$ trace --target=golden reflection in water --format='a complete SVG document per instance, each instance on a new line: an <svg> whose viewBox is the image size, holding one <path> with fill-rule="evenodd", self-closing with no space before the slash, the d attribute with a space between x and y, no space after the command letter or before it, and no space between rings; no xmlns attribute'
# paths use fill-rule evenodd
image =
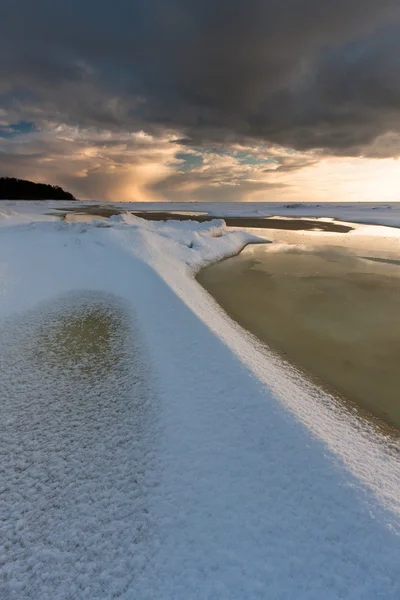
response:
<svg viewBox="0 0 400 600"><path fill-rule="evenodd" d="M71 212L73 213L66 213L64 216L64 220L67 222L87 222L95 220L107 220L107 217L100 215L92 213L75 213Z"/></svg>
<svg viewBox="0 0 400 600"><path fill-rule="evenodd" d="M198 276L199 281L234 319L262 340L326 385L391 425L400 428L400 371L398 367L400 358L400 266L391 261L363 259L342 251L338 248L307 248L289 247L276 252L273 244L266 247L258 247L204 269Z"/></svg>

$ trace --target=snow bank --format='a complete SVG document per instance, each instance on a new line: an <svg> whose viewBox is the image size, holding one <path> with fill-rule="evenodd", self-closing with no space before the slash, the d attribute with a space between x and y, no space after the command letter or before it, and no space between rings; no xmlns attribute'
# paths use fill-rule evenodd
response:
<svg viewBox="0 0 400 600"><path fill-rule="evenodd" d="M7 520L1 555L2 597L15 599L120 598L148 600L229 599L397 599L400 594L398 575L400 498L398 460L390 441L380 438L276 359L231 321L193 278L193 273L204 263L238 251L255 238L244 232L227 231L221 221L206 223L152 223L123 215L104 223L34 223L4 227L0 233L0 315L3 327L1 350L6 366L1 375L7 401L0 408L7 468L0 476L8 502L0 507ZM55 323L62 313L71 309L84 294L86 304L101 302L107 310L120 314L122 352L120 369L102 376L102 383L80 380L79 370L55 376L53 361L34 363L36 333ZM145 412L134 413L138 398L144 398Z"/></svg>
<svg viewBox="0 0 400 600"><path fill-rule="evenodd" d="M341 221L370 224L385 225L396 227L400 227L400 202L389 203L371 202L348 202L298 203L264 202L220 203L212 202L198 203L194 202L184 203L158 202L160 203L121 203L117 205L128 210L148 210L161 211L172 210L176 212L185 212L205 214L221 217L265 217L276 216L306 218L323 218L330 217Z"/></svg>

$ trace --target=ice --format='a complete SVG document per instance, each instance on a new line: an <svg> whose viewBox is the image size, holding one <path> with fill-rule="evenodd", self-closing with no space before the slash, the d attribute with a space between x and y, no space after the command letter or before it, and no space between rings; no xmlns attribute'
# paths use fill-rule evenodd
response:
<svg viewBox="0 0 400 600"><path fill-rule="evenodd" d="M72 210L86 205L92 209L96 206L116 207L124 211L133 211L187 213L194 215L207 215L215 217L268 217L275 216L305 218L336 219L340 221L400 227L400 202L385 203L379 202L324 202L320 203L308 202L294 203L272 202L129 202L119 203L117 197L115 202L93 202L50 201L46 203L47 215L43 214L44 203L40 201L1 201L0 208L0 226L5 224L5 220L11 222L17 220L55 220L60 210L65 208Z"/></svg>
<svg viewBox="0 0 400 600"><path fill-rule="evenodd" d="M276 216L305 218L309 217L323 219L328 217L347 222L352 222L400 227L400 202L386 203L379 202L333 202L313 203L251 202L232 203L228 202L221 203L209 202L199 203L195 202L179 203L174 202L148 203L124 203L116 205L127 210L142 210L186 212L205 214L221 217L263 217Z"/></svg>
<svg viewBox="0 0 400 600"><path fill-rule="evenodd" d="M398 455L393 441L384 438L342 412L336 403L277 360L232 322L192 277L201 265L234 253L256 238L248 233L228 230L222 221L153 223L123 214L106 222L64 223L47 216L49 204L25 204L0 231L1 404L2 452L0 511L2 521L1 598L54 600L123 598L129 600L249 599L310 600L330 599L395 600L400 596L398 572L400 499ZM99 328L101 335L79 339L86 327ZM98 362L91 360L92 344L101 338Z"/></svg>

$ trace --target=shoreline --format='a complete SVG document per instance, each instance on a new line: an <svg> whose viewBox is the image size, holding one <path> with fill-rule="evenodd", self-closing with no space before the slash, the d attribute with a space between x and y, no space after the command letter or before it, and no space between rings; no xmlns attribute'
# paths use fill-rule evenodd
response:
<svg viewBox="0 0 400 600"><path fill-rule="evenodd" d="M70 209L60 208L55 209L63 214L62 219L71 214L85 215L102 218L107 218L127 212L131 215L151 221L195 221L200 223L209 222L215 220L224 220L227 227L246 228L275 229L307 231L320 231L336 233L347 233L355 229L351 225L333 221L324 221L311 218L292 218L284 219L278 216L254 217L226 216L165 211L137 211L131 210L125 211L112 206L109 207L96 205L92 207L83 206L78 208L72 207Z"/></svg>
<svg viewBox="0 0 400 600"><path fill-rule="evenodd" d="M106 210L112 209L117 214L128 211L139 215L145 213L154 213L183 214L187 217L196 219L200 215L212 218L239 218L264 219L268 217L287 217L291 219L316 220L327 219L348 224L383 226L394 228L400 228L400 202L385 203L373 202L314 202L291 203L281 202L248 202L244 203L226 202L222 203L214 202L133 202L118 203L118 202L81 201L79 207L64 203L65 210L77 209L94 211L96 207ZM63 209L54 203L52 207L56 210Z"/></svg>
<svg viewBox="0 0 400 600"><path fill-rule="evenodd" d="M230 598L254 597L254 582L259 580L262 589L283 589L289 576L300 589L312 565L310 590L317 596L331 585L333 572L346 580L347 589L358 589L361 572L364 590L378 590L387 598L398 585L399 516L400 512L398 455L396 443L353 416L348 417L337 402L267 352L236 325L193 278L196 267L232 253L253 238L248 232L230 231L223 224L151 223L125 215L108 223L64 223L33 212L6 222L0 237L6 287L0 303L1 319L11 319L21 331L21 348L13 328L2 344L11 366L2 373L4 384L15 390L14 398L8 394L1 408L8 435L3 436L4 455L9 461L9 470L3 474L3 503L7 513L9 550L4 569L16 586L22 579L35 587L38 571L50 594L59 582L76 583L76 565L89 574L94 564L117 565L123 560L129 577L130 596L162 597L166 577L174 583L170 593L196 597L198 590L211 589L217 575ZM108 390L102 384L76 395L65 377L48 377L51 387L44 390L35 363L37 351L35 331L45 332L31 311L39 308L45 324L55 307L54 300L81 289L98 300L105 293L117 298L123 312L122 344L127 351L127 368L135 368L133 387L118 362ZM64 363L69 361L69 342L59 355L60 334L76 348L74 333L81 333L81 322L72 321L72 328L51 329L55 337L45 335L42 346ZM67 400L64 420L54 401L54 389L60 401L72 392L76 409ZM109 583L125 585L115 570L109 570ZM26 356L25 383L21 388L21 359ZM143 407L135 405L142 389L147 399ZM72 371L78 392L82 383L78 372ZM146 534L132 535L131 522ZM40 359L41 368L48 370L53 362ZM74 437L74 446L66 443L65 431ZM24 525L15 538L15 522ZM60 481L60 493L54 487L54 481ZM26 346L28 332L34 343ZM116 529L109 529L117 516ZM305 557L298 571L299 556Z"/></svg>
<svg viewBox="0 0 400 600"><path fill-rule="evenodd" d="M400 437L400 421L398 417L398 410L394 404L387 414L384 408L385 404L381 405L375 399L375 403L368 397L367 403L355 386L358 377L360 381L360 366L357 361L362 359L357 355L352 369L356 368L355 374L342 366L339 360L336 364L337 373L334 366L329 374L329 367L320 360L319 353L329 352L329 343L336 339L332 335L339 335L340 329L326 334L326 340L316 338L317 346L313 351L318 358L314 359L304 355L307 350L307 343L302 347L297 340L293 340L294 346L290 346L290 335L285 329L290 322L290 311L287 315L288 321L282 320L282 314L275 313L275 320L280 318L281 332L275 327L267 324L271 319L267 312L263 314L259 313L262 298L267 302L265 283L263 278L261 289L256 278L257 268L252 277L251 282L244 278L240 268L240 263L245 264L241 252L235 257L228 257L218 262L206 266L195 274L196 281L205 289L225 312L232 319L282 360L289 365L297 369L311 382L322 390L336 397L348 411L356 412L364 420L370 422L382 432L388 433L393 437ZM349 351L339 345L338 350L350 366L354 358ZM378 367L371 358L375 354L359 350L365 361L372 360L371 366L372 370ZM374 266L384 261L388 268L395 266L390 259L373 260L369 263ZM293 327L300 327L298 333L302 331L301 316L293 321ZM346 293L347 280L337 279L339 286L343 286L342 292ZM326 322L318 326L329 327L329 312ZM287 297L284 290L281 302L287 302ZM343 322L345 323L348 316L344 307ZM383 379L382 384L382 393L387 390ZM262 294L256 301L251 295ZM372 388L377 388L376 381L372 380ZM373 285L366 280L365 284L360 281L360 285ZM376 331L372 327L370 335L376 335ZM270 258L275 258L276 254L270 254ZM367 369L365 376L367 380L369 373ZM329 360L337 359L334 354ZM265 255L267 261L269 246ZM235 268L235 260L239 265ZM377 389L374 394L378 398ZM308 339L308 345L313 343ZM251 276L252 270L247 271ZM363 297L361 289L361 302ZM253 254L258 254L256 249ZM241 299L237 299L239 293Z"/></svg>

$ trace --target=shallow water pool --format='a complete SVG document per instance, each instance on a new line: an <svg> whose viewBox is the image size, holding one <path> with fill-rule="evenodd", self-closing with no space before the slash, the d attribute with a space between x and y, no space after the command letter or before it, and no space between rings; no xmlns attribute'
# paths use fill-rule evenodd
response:
<svg viewBox="0 0 400 600"><path fill-rule="evenodd" d="M400 430L400 267L395 261L381 257L360 257L338 246L304 246L272 244L267 246L251 246L237 256L205 268L198 274L198 280L215 298L230 316L268 345L294 363L324 386L356 404L385 422Z"/></svg>

